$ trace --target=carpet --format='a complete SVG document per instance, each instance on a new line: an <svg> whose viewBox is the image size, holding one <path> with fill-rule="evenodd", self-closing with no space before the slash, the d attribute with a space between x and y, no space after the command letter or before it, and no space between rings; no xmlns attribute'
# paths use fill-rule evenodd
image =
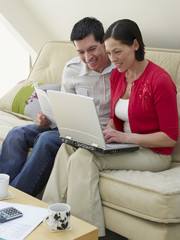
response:
<svg viewBox="0 0 180 240"><path fill-rule="evenodd" d="M102 237L99 237L99 240L128 240L128 239L118 234L107 229L106 230L106 236Z"/></svg>

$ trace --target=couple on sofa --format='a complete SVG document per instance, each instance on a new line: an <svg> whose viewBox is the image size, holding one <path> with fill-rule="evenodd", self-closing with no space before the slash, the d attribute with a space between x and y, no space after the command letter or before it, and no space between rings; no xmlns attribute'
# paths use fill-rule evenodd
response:
<svg viewBox="0 0 180 240"><path fill-rule="evenodd" d="M65 66L62 78L62 91L79 94L81 88L84 94L94 98L106 142L131 143L139 144L141 146L139 150L132 153L120 153L104 155L96 152L91 152L81 148L77 149L67 144L61 144L58 130L49 128L50 121L40 112L37 118L37 124L13 128L9 133L3 143L0 154L0 171L9 174L11 179L11 185L35 196L46 186L42 200L50 203L57 202L68 202L71 206L72 214L98 227L100 237L105 234L103 211L98 187L99 171L107 169L115 170L120 169L150 171L161 171L169 168L171 161L171 154L178 137L178 116L176 96L176 88L171 78L167 72L158 66L144 58L145 53L143 40L139 29L136 23L127 19L117 21L111 25L105 33L102 25L97 19L87 17L76 23L73 28L71 38L80 56L69 61ZM32 152L26 161L28 150L33 147ZM56 159L54 164L55 155Z"/></svg>

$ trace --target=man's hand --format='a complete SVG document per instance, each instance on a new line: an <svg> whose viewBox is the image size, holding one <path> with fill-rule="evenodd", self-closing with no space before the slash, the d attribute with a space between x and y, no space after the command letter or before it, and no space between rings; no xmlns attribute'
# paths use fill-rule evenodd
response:
<svg viewBox="0 0 180 240"><path fill-rule="evenodd" d="M52 122L48 119L46 117L42 112L43 111L40 111L37 116L36 123L39 127L44 128L49 128L49 127L51 123Z"/></svg>

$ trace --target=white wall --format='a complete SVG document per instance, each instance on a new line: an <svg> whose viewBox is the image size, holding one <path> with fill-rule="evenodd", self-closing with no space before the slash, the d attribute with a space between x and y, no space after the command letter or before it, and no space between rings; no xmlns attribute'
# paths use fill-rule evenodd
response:
<svg viewBox="0 0 180 240"><path fill-rule="evenodd" d="M51 38L50 37L44 28L39 24L38 20L36 20L32 13L23 5L21 0L0 0L0 20L18 40L29 52L32 56L38 53L41 45L42 46L46 40L46 39Z"/></svg>
<svg viewBox="0 0 180 240"><path fill-rule="evenodd" d="M0 21L0 31L1 35L0 42L0 79L1 83L0 92L0 97L4 95L7 91L19 82L26 79L29 73L30 67L29 58L29 54L17 40L7 29Z"/></svg>
<svg viewBox="0 0 180 240"><path fill-rule="evenodd" d="M113 22L119 19L125 18L129 18L137 22L142 32L145 44L148 47L156 47L180 49L180 0L100 0L0 0L0 10L8 19L11 23L37 53L45 41L50 40L69 40L71 30L74 23L83 17L88 16L94 16L103 22L105 29Z"/></svg>

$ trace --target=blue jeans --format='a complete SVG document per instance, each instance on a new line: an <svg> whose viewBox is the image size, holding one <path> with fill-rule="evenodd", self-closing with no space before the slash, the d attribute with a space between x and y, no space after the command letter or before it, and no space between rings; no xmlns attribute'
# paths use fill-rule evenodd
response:
<svg viewBox="0 0 180 240"><path fill-rule="evenodd" d="M36 196L45 186L47 182L51 172L56 154L61 144L60 135L58 129L46 129L40 128L35 124L30 125L15 127L9 132L2 145L0 153L0 172L8 174L10 177L10 185L23 191L31 195ZM31 153L27 160L29 148L33 148Z"/></svg>

